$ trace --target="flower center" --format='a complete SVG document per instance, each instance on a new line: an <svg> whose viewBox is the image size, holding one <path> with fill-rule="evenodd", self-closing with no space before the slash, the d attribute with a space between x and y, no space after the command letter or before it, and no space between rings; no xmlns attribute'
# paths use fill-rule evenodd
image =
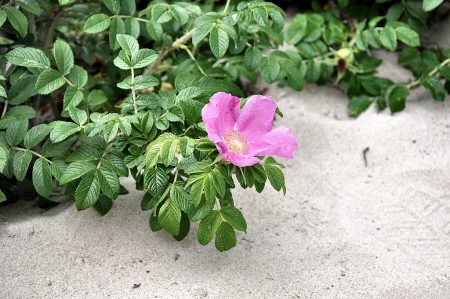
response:
<svg viewBox="0 0 450 299"><path fill-rule="evenodd" d="M249 146L249 142L247 141L242 133L237 131L229 131L224 137L229 149L233 152L237 154L243 154L247 150Z"/></svg>

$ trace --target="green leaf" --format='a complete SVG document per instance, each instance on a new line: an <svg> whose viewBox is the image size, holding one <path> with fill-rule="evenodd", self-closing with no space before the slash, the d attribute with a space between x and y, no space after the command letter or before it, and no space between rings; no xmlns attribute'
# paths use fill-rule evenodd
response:
<svg viewBox="0 0 450 299"><path fill-rule="evenodd" d="M445 1L443 0L423 0L423 10L427 12L433 10L443 3Z"/></svg>
<svg viewBox="0 0 450 299"><path fill-rule="evenodd" d="M54 44L53 53L58 69L63 75L68 75L71 69L74 65L74 58L72 50L70 46L65 41L61 40L56 40Z"/></svg>
<svg viewBox="0 0 450 299"><path fill-rule="evenodd" d="M398 39L407 45L411 47L416 47L420 46L420 38L419 34L415 31L405 26L402 26L395 28L396 34Z"/></svg>
<svg viewBox="0 0 450 299"><path fill-rule="evenodd" d="M28 28L28 21L25 15L18 9L14 7L8 6L4 7L5 11L6 9L7 17L12 26L20 35L23 39L27 34Z"/></svg>
<svg viewBox="0 0 450 299"><path fill-rule="evenodd" d="M108 99L105 94L103 90L95 89L93 91L92 89L87 98L87 101L90 107L94 107L99 106L103 104L108 101Z"/></svg>
<svg viewBox="0 0 450 299"><path fill-rule="evenodd" d="M71 107L75 107L79 105L83 99L83 92L76 87L74 86L69 86L66 90L64 94L63 100L63 104L64 110Z"/></svg>
<svg viewBox="0 0 450 299"><path fill-rule="evenodd" d="M46 124L41 124L31 128L25 135L24 140L24 145L27 149L31 149L35 147L37 145L51 132L52 128L52 127Z"/></svg>
<svg viewBox="0 0 450 299"><path fill-rule="evenodd" d="M216 232L222 221L220 214L218 211L211 211L211 213L209 214L201 220L198 229L197 236L198 242L202 245L207 245L212 239L216 233Z"/></svg>
<svg viewBox="0 0 450 299"><path fill-rule="evenodd" d="M161 195L164 191L168 182L168 178L164 169L159 167L154 167L156 168L152 168L146 169L146 171L144 177L144 186L149 189L148 190L148 191L151 195L156 197Z"/></svg>
<svg viewBox="0 0 450 299"><path fill-rule="evenodd" d="M68 109L69 115L72 120L77 124L80 126L84 125L87 121L88 117L86 112L73 106L70 106Z"/></svg>
<svg viewBox="0 0 450 299"><path fill-rule="evenodd" d="M14 146L18 145L23 139L27 131L28 127L28 120L22 119L17 119L12 122L8 127L6 131L6 139L9 145Z"/></svg>
<svg viewBox="0 0 450 299"><path fill-rule="evenodd" d="M348 105L348 115L352 117L356 117L358 116L369 108L373 101L370 97L365 95L361 95L361 96L352 97Z"/></svg>
<svg viewBox="0 0 450 299"><path fill-rule="evenodd" d="M75 65L74 66L70 71L69 75L69 79L76 87L81 88L85 86L87 82L88 78L88 76L87 71L82 68L82 67Z"/></svg>
<svg viewBox="0 0 450 299"><path fill-rule="evenodd" d="M2 173L8 161L9 155L9 151L8 147L1 142L0 143L0 173Z"/></svg>
<svg viewBox="0 0 450 299"><path fill-rule="evenodd" d="M125 33L125 26L124 21L120 18L115 17L111 21L109 32L109 44L111 49L115 50L119 48L119 45L116 38L116 35Z"/></svg>
<svg viewBox="0 0 450 299"><path fill-rule="evenodd" d="M13 164L13 168L14 174L15 176L18 181L22 181L25 177L26 174L28 170L28 168L32 158L32 154L30 152L26 151L17 151L14 155Z"/></svg>
<svg viewBox="0 0 450 299"><path fill-rule="evenodd" d="M110 24L110 18L108 15L101 13L102 14L97 14L93 15L86 20L83 30L88 33L98 33L104 31L109 28Z"/></svg>
<svg viewBox="0 0 450 299"><path fill-rule="evenodd" d="M136 11L136 1L134 0L120 0L121 8L122 8L122 12L127 15L130 16L134 15Z"/></svg>
<svg viewBox="0 0 450 299"><path fill-rule="evenodd" d="M39 3L35 0L20 0L16 1L20 6L20 7L33 14L37 16L38 16L41 14L42 10L39 5Z"/></svg>
<svg viewBox="0 0 450 299"><path fill-rule="evenodd" d="M53 143L57 143L62 141L66 139L72 135L80 131L81 127L76 124L69 122L60 121L52 122L53 126L53 130L50 134L50 139Z"/></svg>
<svg viewBox="0 0 450 299"><path fill-rule="evenodd" d="M61 87L65 84L65 81L62 76L59 72L52 69L45 69L39 76L34 87L36 92L40 94L48 94L56 90Z"/></svg>
<svg viewBox="0 0 450 299"><path fill-rule="evenodd" d="M217 249L221 252L226 251L236 246L236 237L235 232L231 225L225 222L222 222L219 226L216 232L215 245Z"/></svg>
<svg viewBox="0 0 450 299"><path fill-rule="evenodd" d="M139 49L139 45L137 41L133 36L125 34L118 34L116 37L117 41L120 46L131 59L135 58L138 53Z"/></svg>
<svg viewBox="0 0 450 299"><path fill-rule="evenodd" d="M63 173L60 180L59 180L61 184L66 184L74 180L79 178L84 175L96 169L96 165L94 163L87 161L75 161L68 166Z"/></svg>
<svg viewBox="0 0 450 299"><path fill-rule="evenodd" d="M98 177L96 172L96 174L85 177L80 183L76 189L74 199L75 197L75 205L78 210L84 210L94 205L97 201L99 197L100 193L100 185Z"/></svg>
<svg viewBox="0 0 450 299"><path fill-rule="evenodd" d="M5 195L2 191L1 189L0 192L0 203L5 202L7 199Z"/></svg>
<svg viewBox="0 0 450 299"><path fill-rule="evenodd" d="M102 192L111 199L115 199L119 195L120 185L118 177L116 174L104 168L100 168L100 171L98 172L98 176L101 189Z"/></svg>
<svg viewBox="0 0 450 299"><path fill-rule="evenodd" d="M264 57L261 59L260 68L261 74L263 78L267 83L271 83L275 81L277 78L280 72L280 65L278 61L272 56L268 56L270 57Z"/></svg>
<svg viewBox="0 0 450 299"><path fill-rule="evenodd" d="M182 109L178 106L172 106L167 110L166 115L167 119L171 122L184 122L185 117Z"/></svg>
<svg viewBox="0 0 450 299"><path fill-rule="evenodd" d="M106 196L102 194L101 194L98 199L96 203L95 202L94 207L101 216L105 216L109 211L112 207L113 203L111 199Z"/></svg>
<svg viewBox="0 0 450 299"><path fill-rule="evenodd" d="M8 98L7 97L6 91L3 86L0 85L0 97Z"/></svg>
<svg viewBox="0 0 450 299"><path fill-rule="evenodd" d="M4 10L0 10L0 27L3 26L3 25L5 22L7 18L7 15L5 11Z"/></svg>
<svg viewBox="0 0 450 299"><path fill-rule="evenodd" d="M381 44L387 49L394 52L397 47L397 37L396 32L393 28L389 27L387 27L382 29L379 36Z"/></svg>
<svg viewBox="0 0 450 299"><path fill-rule="evenodd" d="M307 26L307 16L304 14L298 14L292 21L290 25L286 30L285 34L287 42L291 44L292 45L294 45L300 42L306 34Z"/></svg>
<svg viewBox="0 0 450 299"><path fill-rule="evenodd" d="M264 168L266 172L268 178L272 186L276 191L280 191L282 188L284 193L285 193L285 178L279 164L272 158L267 158L263 165Z"/></svg>
<svg viewBox="0 0 450 299"><path fill-rule="evenodd" d="M246 232L247 228L247 225L245 220L240 210L232 206L224 206L220 211L220 213L225 221L229 223L235 230Z"/></svg>
<svg viewBox="0 0 450 299"><path fill-rule="evenodd" d="M157 59L158 56L155 51L148 49L140 49L135 56L131 60L131 66L136 69L146 67Z"/></svg>
<svg viewBox="0 0 450 299"><path fill-rule="evenodd" d="M211 30L210 34L209 41L210 48L213 54L216 58L220 58L224 56L228 48L229 44L229 38L227 33L223 29L216 27L215 27Z"/></svg>
<svg viewBox="0 0 450 299"><path fill-rule="evenodd" d="M212 27L209 25L205 26L201 26L195 29L192 36L192 42L194 46L197 46L211 31Z"/></svg>
<svg viewBox="0 0 450 299"><path fill-rule="evenodd" d="M170 190L170 197L173 201L180 209L182 211L186 213L189 211L191 203L191 199L189 193L185 190L183 186L180 186L176 184L174 184Z"/></svg>
<svg viewBox="0 0 450 299"><path fill-rule="evenodd" d="M429 91L430 91L433 97L436 101L443 101L445 98L445 93L446 95L445 89L440 80L433 76L425 76L420 79L421 84Z"/></svg>
<svg viewBox="0 0 450 299"><path fill-rule="evenodd" d="M109 11L116 15L120 13L120 4L118 0L103 0L104 5L108 8ZM117 19L120 19L118 18L114 18L113 21Z"/></svg>
<svg viewBox="0 0 450 299"><path fill-rule="evenodd" d="M392 113L398 112L404 110L406 102L406 99L409 93L409 92L408 88L404 85L394 85L388 89L386 93L387 102Z"/></svg>
<svg viewBox="0 0 450 299"><path fill-rule="evenodd" d="M244 62L247 67L252 70L257 69L255 68L259 65L262 55L261 51L259 48L255 47L248 47L246 51L244 57Z"/></svg>
<svg viewBox="0 0 450 299"><path fill-rule="evenodd" d="M158 220L161 226L168 232L173 236L179 235L180 227L181 215L181 211L175 203L169 198L160 208L158 216Z"/></svg>
<svg viewBox="0 0 450 299"><path fill-rule="evenodd" d="M7 53L5 56L11 63L20 66L34 68L50 68L50 61L42 50L37 49L29 47L25 48L16 48Z"/></svg>
<svg viewBox="0 0 450 299"><path fill-rule="evenodd" d="M50 167L47 161L41 158L40 158L35 161L32 173L32 179L33 185L39 195L45 198L49 198L51 194L52 190L52 178L51 174Z"/></svg>

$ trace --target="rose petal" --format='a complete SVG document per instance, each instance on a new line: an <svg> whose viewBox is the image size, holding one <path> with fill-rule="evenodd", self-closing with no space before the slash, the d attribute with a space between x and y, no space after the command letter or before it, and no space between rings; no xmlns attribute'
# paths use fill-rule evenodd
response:
<svg viewBox="0 0 450 299"><path fill-rule="evenodd" d="M209 103L202 108L202 118L208 134L208 138L215 143L222 141L222 137L231 129L232 129L239 115L240 109L240 99L230 94L222 92L218 92L212 96Z"/></svg>
<svg viewBox="0 0 450 299"><path fill-rule="evenodd" d="M272 129L273 121L276 108L276 104L273 99L269 96L255 95L250 98L245 105L238 119L234 128L237 131L243 132L250 142L257 141L254 139L257 139Z"/></svg>
<svg viewBox="0 0 450 299"><path fill-rule="evenodd" d="M261 163L261 160L253 156L242 156L234 153L230 151L228 151L228 152L223 155L222 155L224 159L225 160L231 163L236 166L241 167L245 167L254 165L258 163Z"/></svg>
<svg viewBox="0 0 450 299"><path fill-rule="evenodd" d="M274 155L279 157L292 158L297 150L297 143L295 137L288 127L280 126L267 133L260 139L258 143L253 143L249 149L248 154L259 156L270 156Z"/></svg>

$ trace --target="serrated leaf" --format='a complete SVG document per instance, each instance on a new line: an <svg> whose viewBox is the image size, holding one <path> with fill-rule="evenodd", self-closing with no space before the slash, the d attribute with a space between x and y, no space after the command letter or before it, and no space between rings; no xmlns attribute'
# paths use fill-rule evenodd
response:
<svg viewBox="0 0 450 299"><path fill-rule="evenodd" d="M13 164L13 168L14 174L15 176L18 181L22 181L25 177L26 174L28 170L28 168L32 158L32 154L30 152L26 151L17 151L14 155Z"/></svg>
<svg viewBox="0 0 450 299"><path fill-rule="evenodd" d="M227 33L221 28L215 27L210 31L209 42L210 48L213 54L216 58L220 58L224 56L228 48L229 44L229 38Z"/></svg>
<svg viewBox="0 0 450 299"><path fill-rule="evenodd" d="M74 65L69 74L69 79L76 87L81 88L85 86L87 82L88 78L88 75L86 70L79 66L75 65Z"/></svg>
<svg viewBox="0 0 450 299"><path fill-rule="evenodd" d="M262 55L261 51L259 48L255 47L248 47L246 51L244 57L244 62L247 67L252 70L257 69L255 68L259 65Z"/></svg>
<svg viewBox="0 0 450 299"><path fill-rule="evenodd" d="M222 221L220 214L218 211L213 211L201 220L198 228L197 237L198 242L202 245L207 245L212 239L216 233L216 232Z"/></svg>
<svg viewBox="0 0 450 299"><path fill-rule="evenodd" d="M279 191L283 189L284 194L285 192L285 178L283 173L279 166L275 161L273 158L268 158L263 165L270 183L271 183L272 187L277 191Z"/></svg>
<svg viewBox="0 0 450 299"><path fill-rule="evenodd" d="M392 113L398 112L404 110L406 102L406 99L409 93L409 91L407 87L403 85L395 85L391 87L390 87L386 93L387 102Z"/></svg>
<svg viewBox="0 0 450 299"><path fill-rule="evenodd" d="M65 110L70 107L76 107L80 104L83 99L83 92L76 87L74 86L69 86L66 90L64 94L63 100L63 104L64 110Z"/></svg>
<svg viewBox="0 0 450 299"><path fill-rule="evenodd" d="M373 102L372 98L368 97L370 96L363 95L362 96L358 96L354 97L351 98L348 107L348 115L353 117L357 117L358 116L363 112L368 109Z"/></svg>
<svg viewBox="0 0 450 299"><path fill-rule="evenodd" d="M31 149L33 148L41 142L46 136L50 134L52 127L46 124L42 124L35 126L28 131L25 135L24 140L24 145L27 149Z"/></svg>
<svg viewBox="0 0 450 299"><path fill-rule="evenodd" d="M228 223L236 230L246 232L247 228L247 225L245 219L240 210L232 206L224 206L220 211L220 213L224 220Z"/></svg>
<svg viewBox="0 0 450 299"><path fill-rule="evenodd" d="M443 101L445 98L445 93L446 95L445 89L440 80L433 76L425 76L420 79L421 84L432 94L433 98L437 101Z"/></svg>
<svg viewBox="0 0 450 299"><path fill-rule="evenodd" d="M53 129L50 134L50 139L53 143L57 143L62 141L66 139L72 135L80 131L81 127L76 124L70 122L58 121L57 122L53 122L54 126Z"/></svg>
<svg viewBox="0 0 450 299"><path fill-rule="evenodd" d="M120 46L131 59L135 58L138 53L139 49L139 45L137 41L133 36L125 34L118 34L116 37L117 41Z"/></svg>
<svg viewBox="0 0 450 299"><path fill-rule="evenodd" d="M98 175L101 191L107 196L112 199L116 199L119 194L120 186L118 176L114 173L104 168L100 168Z"/></svg>
<svg viewBox="0 0 450 299"><path fill-rule="evenodd" d="M415 31L409 28L404 26L400 26L400 27L395 28L396 34L398 39L407 45L411 47L416 47L420 46L420 38L419 34Z"/></svg>
<svg viewBox="0 0 450 299"><path fill-rule="evenodd" d="M264 57L261 59L260 68L261 74L263 78L267 83L271 83L275 81L277 78L280 72L280 65L278 61L272 56L268 56L270 57Z"/></svg>
<svg viewBox="0 0 450 299"><path fill-rule="evenodd" d="M144 175L144 186L149 189L148 190L150 194L156 197L161 195L167 186L168 180L165 170L159 167L155 167L153 168L147 169Z"/></svg>
<svg viewBox="0 0 450 299"><path fill-rule="evenodd" d="M68 43L62 40L56 40L54 44L53 53L58 69L63 75L68 75L71 69L74 65L74 58L72 50Z"/></svg>
<svg viewBox="0 0 450 299"><path fill-rule="evenodd" d="M49 68L50 62L45 53L41 50L29 47L24 48L16 48L7 53L5 56L11 63L19 66L35 68Z"/></svg>
<svg viewBox="0 0 450 299"><path fill-rule="evenodd" d="M397 37L396 32L393 28L389 27L385 27L387 28L383 28L380 32L379 38L382 45L387 49L394 52L397 47Z"/></svg>
<svg viewBox="0 0 450 299"><path fill-rule="evenodd" d="M96 14L89 17L86 21L84 25L83 31L87 32L88 33L98 33L104 31L109 28L110 24L110 17L107 15L102 13L100 14Z"/></svg>
<svg viewBox="0 0 450 299"><path fill-rule="evenodd" d="M206 25L208 26L201 26L195 29L192 36L192 42L194 46L197 46L210 32L212 28L210 25Z"/></svg>
<svg viewBox="0 0 450 299"><path fill-rule="evenodd" d="M236 235L234 230L231 225L225 222L222 222L219 226L216 232L215 239L215 245L217 249L221 252L226 251L236 246Z"/></svg>
<svg viewBox="0 0 450 299"><path fill-rule="evenodd" d="M158 56L155 51L148 49L140 49L135 56L131 60L131 66L136 69L146 67L157 59Z"/></svg>
<svg viewBox="0 0 450 299"><path fill-rule="evenodd" d="M109 32L109 44L111 49L115 50L119 48L120 47L117 41L116 36L116 35L125 33L125 26L124 21L120 18L115 17L111 21Z"/></svg>
<svg viewBox="0 0 450 299"><path fill-rule="evenodd" d="M42 10L39 5L39 3L35 0L18 0L16 1L20 6L20 7L33 14L37 16L38 16L41 14Z"/></svg>
<svg viewBox="0 0 450 299"><path fill-rule="evenodd" d="M12 122L8 127L6 131L6 141L7 141L9 145L14 146L18 145L23 139L27 131L28 127L28 120L22 119L17 119Z"/></svg>
<svg viewBox="0 0 450 299"><path fill-rule="evenodd" d="M45 69L39 76L34 87L36 92L40 94L48 94L54 91L59 88L65 84L65 82L62 76L59 72L52 69Z"/></svg>
<svg viewBox="0 0 450 299"><path fill-rule="evenodd" d="M77 124L81 126L82 125L84 125L87 121L88 117L86 112L73 106L70 106L68 109L69 115L72 120Z"/></svg>
<svg viewBox="0 0 450 299"><path fill-rule="evenodd" d="M94 205L98 199L100 194L100 184L98 179L97 172L96 174L85 177L80 183L76 189L74 199L75 197L75 202L77 210L84 210Z"/></svg>
<svg viewBox="0 0 450 299"><path fill-rule="evenodd" d="M10 6L8 6L4 7L5 11L6 9L7 17L12 26L20 35L23 39L27 34L28 28L28 21L25 15L18 9L14 7Z"/></svg>
<svg viewBox="0 0 450 299"><path fill-rule="evenodd" d="M191 201L189 193L185 190L183 186L180 186L176 184L174 184L170 190L170 197L173 202L180 208L180 210L186 213L189 211L191 205Z"/></svg>
<svg viewBox="0 0 450 299"><path fill-rule="evenodd" d="M50 169L49 165L47 161L41 158L40 158L35 161L33 168L32 175L32 179L33 185L39 195L45 198L49 198L51 194L52 190L52 178Z"/></svg>
<svg viewBox="0 0 450 299"><path fill-rule="evenodd" d="M108 10L114 14L119 14L120 10L120 4L118 0L103 0L104 5L108 8ZM113 20L117 19L119 18L115 18Z"/></svg>
<svg viewBox="0 0 450 299"><path fill-rule="evenodd" d="M8 161L9 155L9 149L4 144L0 142L0 173L3 172L4 169Z"/></svg>
<svg viewBox="0 0 450 299"><path fill-rule="evenodd" d="M60 180L59 180L61 184L66 184L74 180L79 178L84 175L96 169L96 165L94 163L87 161L75 161L68 166L63 173Z"/></svg>
<svg viewBox="0 0 450 299"><path fill-rule="evenodd" d="M163 228L173 236L179 235L180 227L181 215L181 211L175 203L170 199L162 205L159 211L158 216L158 221Z"/></svg>

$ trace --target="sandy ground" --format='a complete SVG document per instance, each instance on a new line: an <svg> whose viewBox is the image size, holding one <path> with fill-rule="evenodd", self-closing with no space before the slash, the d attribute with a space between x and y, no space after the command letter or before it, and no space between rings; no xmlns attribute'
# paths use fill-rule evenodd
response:
<svg viewBox="0 0 450 299"><path fill-rule="evenodd" d="M197 243L194 228L186 240L177 242L163 232L151 233L148 228L148 213L141 213L139 204L142 194L133 189L133 181L127 178L124 182L132 191L116 200L115 206L107 216L101 218L93 209L79 214L71 203L66 203L46 212L33 207L31 203L21 202L0 208L0 298L237 298L385 298L450 298L450 102L436 103L421 89L413 93L405 111L392 116L386 111L378 114L375 110L370 110L356 120L348 119L346 112L347 99L339 90L329 87L308 86L301 94L274 86L269 92L277 99L286 117L279 122L291 127L298 138L299 152L295 159L288 162L286 172L288 193L285 197L271 190L260 195L253 191L236 189L236 203L246 216L249 228L247 234L240 234L238 247L226 253L218 253L212 245L203 247ZM396 66L394 55L381 54L387 58L381 71L383 75L403 81L410 79L410 73ZM367 167L362 153L366 147Z"/></svg>

